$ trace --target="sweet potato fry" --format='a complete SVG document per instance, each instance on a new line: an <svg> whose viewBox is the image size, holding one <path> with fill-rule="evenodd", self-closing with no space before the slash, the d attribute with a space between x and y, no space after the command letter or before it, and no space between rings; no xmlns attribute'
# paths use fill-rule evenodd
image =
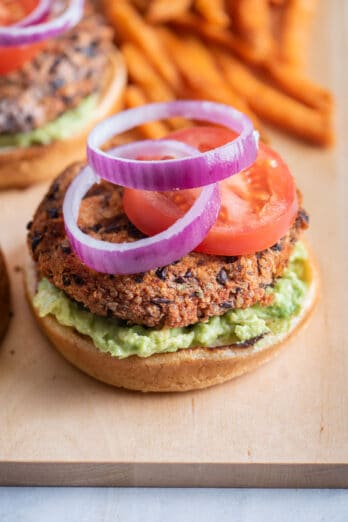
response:
<svg viewBox="0 0 348 522"><path fill-rule="evenodd" d="M228 27L230 23L230 19L225 9L224 0L216 0L212 2L211 0L195 0L194 5L196 11L200 13L207 21L213 25L221 27Z"/></svg>
<svg viewBox="0 0 348 522"><path fill-rule="evenodd" d="M228 82L237 92L244 95L251 107L259 117L268 122L275 125L284 130L315 144L319 145L326 146L332 143L332 131L330 119L330 115L325 111L321 111L310 108L293 99L281 92L261 81L250 72L247 67L225 52L220 50L216 52L217 59Z"/></svg>
<svg viewBox="0 0 348 522"><path fill-rule="evenodd" d="M145 13L148 7L148 0L131 0L131 3L143 14ZM103 0L106 2L110 2L110 0ZM124 0L126 1L128 0Z"/></svg>
<svg viewBox="0 0 348 522"><path fill-rule="evenodd" d="M185 14L177 18L174 23L175 26L200 36L205 40L214 43L219 44L230 50L246 62L252 64L258 64L264 61L264 57L257 56L251 48L250 45L227 29L221 28L211 24L192 13L185 13Z"/></svg>
<svg viewBox="0 0 348 522"><path fill-rule="evenodd" d="M148 8L146 16L147 20L151 23L164 23L176 18L186 12L190 7L192 3L192 0L153 0L148 3Z"/></svg>
<svg viewBox="0 0 348 522"><path fill-rule="evenodd" d="M159 74L149 62L147 58L137 46L131 42L127 42L120 47L127 66L128 74L131 80L143 89L150 101L163 101L175 99L175 94L165 82Z"/></svg>
<svg viewBox="0 0 348 522"><path fill-rule="evenodd" d="M268 76L273 82L278 87L284 92L296 99L312 108L331 111L333 107L333 97L330 91L319 86L303 76L302 72L297 71L290 65L275 62L269 64L266 68Z"/></svg>
<svg viewBox="0 0 348 522"><path fill-rule="evenodd" d="M274 43L271 31L271 18L270 7L267 0L234 0L233 5L233 19L237 32L251 47L255 55L260 57L261 60L271 57L274 52Z"/></svg>
<svg viewBox="0 0 348 522"><path fill-rule="evenodd" d="M333 139L332 123L333 99L330 92L307 79L295 65L299 64L304 53L297 43L305 44L308 25L316 0L151 0L100 0L109 19L116 30L116 38L126 61L131 84L126 94L128 106L154 101L162 101L183 98L209 99L231 105L248 114L256 127L260 129L260 118L290 133L322 146L328 145ZM156 137L191 123L181 118L173 118L164 124L160 123L145 125L146 136Z"/></svg>
<svg viewBox="0 0 348 522"><path fill-rule="evenodd" d="M153 102L162 101L170 101L176 99L175 94L152 66L138 47L129 42L122 45L121 50L127 66L129 77L135 84L139 85L144 92L148 100ZM171 118L168 122L173 129L180 129L191 124L183 118L178 117L176 118Z"/></svg>
<svg viewBox="0 0 348 522"><path fill-rule="evenodd" d="M132 5L124 1L109 1L105 0L105 12L110 21L116 29L119 40L135 42L142 50L161 75L174 90L179 90L180 86L180 78L176 69L173 65L169 57L163 48L153 28L145 22Z"/></svg>
<svg viewBox="0 0 348 522"><path fill-rule="evenodd" d="M240 110L249 115L254 122L256 127L260 129L260 123L244 101L238 94L226 85L217 66L214 61L213 57L207 48L203 45L201 41L194 37L177 37L174 33L164 29L160 29L159 33L176 64L192 91L200 98L213 100L230 105Z"/></svg>
<svg viewBox="0 0 348 522"><path fill-rule="evenodd" d="M138 129L132 129L117 135L110 139L107 143L103 144L102 149L106 151L121 145L135 141L138 141L144 139L144 134Z"/></svg>
<svg viewBox="0 0 348 522"><path fill-rule="evenodd" d="M317 0L288 0L284 7L284 11L281 38L280 47L280 57L283 61L296 67L303 67L307 53L308 41L310 33L310 23L312 19Z"/></svg>
<svg viewBox="0 0 348 522"><path fill-rule="evenodd" d="M153 122L145 123L140 126L139 127L144 136L151 139L158 139L168 134L169 130L167 126L163 122L155 121ZM126 89L125 94L125 102L127 107L131 108L143 105L149 101L144 94L142 90L138 87L133 85L129 85Z"/></svg>

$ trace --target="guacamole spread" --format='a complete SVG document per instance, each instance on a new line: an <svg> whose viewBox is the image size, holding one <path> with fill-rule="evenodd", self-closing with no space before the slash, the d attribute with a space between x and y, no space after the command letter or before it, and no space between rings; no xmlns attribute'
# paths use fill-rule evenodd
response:
<svg viewBox="0 0 348 522"><path fill-rule="evenodd" d="M77 107L65 112L55 120L46 124L42 127L29 132L10 134L0 134L0 147L26 147L35 144L47 145L53 141L71 137L83 129L91 118L94 110L96 108L98 95L92 94L84 99Z"/></svg>
<svg viewBox="0 0 348 522"><path fill-rule="evenodd" d="M158 329L135 325L127 326L123 321L97 316L85 310L77 303L69 299L65 293L55 287L45 279L40 281L37 293L34 298L34 304L41 318L52 314L60 324L75 328L79 332L90 337L97 348L119 358L123 358L133 355L147 357L155 353L174 352L181 349L199 346L214 347L244 342L256 337L284 333L289 329L291 319L299 313L308 288L306 281L306 252L302 244L297 243L288 267L281 278L277 279L273 287L268 290L275 296L271 306L265 307L255 305L246 309L233 309L221 316L212 318L204 323L199 323L183 328Z"/></svg>

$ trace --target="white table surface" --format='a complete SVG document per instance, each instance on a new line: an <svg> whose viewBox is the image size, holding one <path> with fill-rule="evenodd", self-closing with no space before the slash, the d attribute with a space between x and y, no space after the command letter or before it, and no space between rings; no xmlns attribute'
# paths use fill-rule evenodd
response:
<svg viewBox="0 0 348 522"><path fill-rule="evenodd" d="M124 522L210 522L214 521L227 522L348 522L348 490L328 490L202 489L116 488L16 488L2 487L0 491L0 522Z"/></svg>

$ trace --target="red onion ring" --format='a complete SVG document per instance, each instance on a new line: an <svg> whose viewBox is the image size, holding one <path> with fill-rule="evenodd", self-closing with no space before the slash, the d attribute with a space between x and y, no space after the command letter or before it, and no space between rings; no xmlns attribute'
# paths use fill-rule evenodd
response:
<svg viewBox="0 0 348 522"><path fill-rule="evenodd" d="M73 180L66 193L63 205L63 213L66 231L72 247L74 251L87 266L99 272L111 274L128 274L143 272L169 264L179 259L195 248L204 238L216 220L219 212L221 203L218 185L214 184L204 187L199 196L187 213L168 229L157 235L130 243L114 243L98 240L82 232L77 223L81 201L92 186L100 180L90 167L85 167L77 177ZM141 145L137 142L119 147L115 149L119 153L136 156L140 153L148 155L157 154L162 154L164 150L168 151L171 155L197 153L197 149L185 144L171 140L156 141L146 140Z"/></svg>
<svg viewBox="0 0 348 522"><path fill-rule="evenodd" d="M30 44L51 38L57 36L62 33L73 27L79 22L82 17L83 13L84 0L70 0L70 3L67 9L59 16L51 20L34 25L31 21L31 25L27 25L27 20L24 19L25 26L19 24L0 28L0 46L18 46Z"/></svg>
<svg viewBox="0 0 348 522"><path fill-rule="evenodd" d="M226 105L205 101L175 101L171 102L154 103L124 111L115 115L98 124L89 135L87 143L87 154L90 165L100 177L113 183L132 188L161 191L168 190L192 188L211 184L231 176L250 166L256 160L258 145L258 134L253 128L252 122L242 113ZM222 125L236 131L239 135L236 139L229 143L204 153L197 153L193 156L177 159L162 161L141 161L117 156L113 153L100 150L100 146L116 135L146 122L158 119L170 118L174 116L180 116Z"/></svg>
<svg viewBox="0 0 348 522"><path fill-rule="evenodd" d="M82 232L77 225L78 215L81 201L90 188L99 180L90 168L86 167L74 180L68 189L64 201L63 210L66 232L72 247L77 256L90 268L102 273L115 274L129 274L147 271L174 262L193 250L204 238L216 220L220 209L220 195L218 185L214 184L204 187L200 195L188 212L173 225L160 234L130 243L114 243L98 240Z"/></svg>
<svg viewBox="0 0 348 522"><path fill-rule="evenodd" d="M26 27L30 25L33 25L42 21L50 12L51 8L52 0L40 0L40 1L33 11L32 11L24 18L18 22L11 25L11 27Z"/></svg>

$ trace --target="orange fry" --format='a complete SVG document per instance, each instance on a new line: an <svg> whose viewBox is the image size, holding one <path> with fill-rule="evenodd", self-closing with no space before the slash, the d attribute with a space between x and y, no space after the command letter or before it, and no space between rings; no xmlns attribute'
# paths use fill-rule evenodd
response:
<svg viewBox="0 0 348 522"><path fill-rule="evenodd" d="M117 37L123 41L131 41L137 44L162 76L174 90L180 89L180 78L176 69L173 65L169 57L166 53L153 28L147 24L131 5L123 1L117 1L112 2L105 0L105 11L107 16L117 31Z"/></svg>
<svg viewBox="0 0 348 522"><path fill-rule="evenodd" d="M147 8L148 8L148 0L131 0L131 3L143 14L145 13ZM104 2L110 2L110 0L104 0ZM127 1L129 0L124 0Z"/></svg>
<svg viewBox="0 0 348 522"><path fill-rule="evenodd" d="M226 85L214 61L213 57L207 48L203 45L201 41L194 37L178 37L168 30L160 28L159 33L176 64L189 86L200 98L209 99L230 105L242 111L250 116L253 120L256 126L260 128L260 123L244 101L235 91Z"/></svg>
<svg viewBox="0 0 348 522"><path fill-rule="evenodd" d="M310 80L304 77L302 73L295 70L292 66L277 62L267 65L267 73L269 77L274 83L278 87L283 91L301 102L311 107L318 109L331 111L333 107L333 97L329 90L317 85Z"/></svg>
<svg viewBox="0 0 348 522"><path fill-rule="evenodd" d="M271 16L270 7L267 0L234 0L233 5L233 19L237 32L251 47L254 53L262 59L270 57L274 51L274 42L271 30Z"/></svg>
<svg viewBox="0 0 348 522"><path fill-rule="evenodd" d="M310 33L310 23L312 19L317 0L288 0L284 8L283 23L280 46L280 57L283 61L296 67L300 67L304 65L305 59L307 55L308 40Z"/></svg>
<svg viewBox="0 0 348 522"><path fill-rule="evenodd" d="M255 54L248 43L247 43L227 29L221 28L211 24L205 20L203 20L198 16L192 13L186 13L175 20L175 25L182 29L184 29L199 35L204 39L214 43L220 44L233 52L247 63L258 64L264 61L264 57Z"/></svg>
<svg viewBox="0 0 348 522"><path fill-rule="evenodd" d="M195 0L194 5L196 11L200 13L207 21L214 25L222 27L228 27L230 23L229 17L226 11L225 12L224 0L216 0L212 2L211 0Z"/></svg>
<svg viewBox="0 0 348 522"><path fill-rule="evenodd" d="M321 111L310 108L302 104L270 86L264 83L257 78L241 63L223 51L218 51L216 55L219 63L225 75L226 79L235 90L244 96L257 115L266 121L277 126L282 129L315 144L319 145L326 146L332 143L332 131L330 119L330 115L325 111Z"/></svg>
<svg viewBox="0 0 348 522"><path fill-rule="evenodd" d="M270 5L277 6L284 6L285 3L286 5L287 0L268 0Z"/></svg>
<svg viewBox="0 0 348 522"><path fill-rule="evenodd" d="M167 85L161 77L148 61L139 48L135 45L127 41L121 48L122 53L124 57L130 79L136 84L141 87L149 101L155 102L158 101L168 101L173 100L176 98L175 94ZM170 126L177 130L188 125L188 121L180 117L169 119Z"/></svg>
<svg viewBox="0 0 348 522"><path fill-rule="evenodd" d="M145 123L139 126L140 129L144 136L151 139L158 139L163 137L167 135L169 131L167 126L163 122L155 121L153 122ZM125 102L127 107L131 108L143 105L149 101L146 97L143 92L139 87L132 85L127 86L125 93Z"/></svg>
<svg viewBox="0 0 348 522"><path fill-rule="evenodd" d="M121 50L126 63L129 77L135 83L141 86L141 88L145 91L148 98L152 101L163 101L175 99L175 94L168 86L159 74L149 62L146 57L136 45L130 42L127 42L121 46Z"/></svg>
<svg viewBox="0 0 348 522"><path fill-rule="evenodd" d="M138 141L145 138L146 136L138 129L131 129L131 130L121 133L114 137L102 146L103 150L109 150L112 148L128 143L135 141Z"/></svg>
<svg viewBox="0 0 348 522"><path fill-rule="evenodd" d="M151 23L164 23L176 18L187 11L191 7L192 0L153 0L149 3L146 18Z"/></svg>
<svg viewBox="0 0 348 522"><path fill-rule="evenodd" d="M333 141L332 119L334 102L331 93L308 79L298 68L302 60L306 43L309 24L316 0L100 0L107 16L116 31L116 41L120 46L126 63L131 84L126 94L128 106L155 101L163 101L181 98L210 99L233 106L249 115L257 129L261 127L260 121L264 120L298 137L325 147ZM168 121L145 127L148 136L164 135L168 130L181 128L191 123L183 118L173 118Z"/></svg>

